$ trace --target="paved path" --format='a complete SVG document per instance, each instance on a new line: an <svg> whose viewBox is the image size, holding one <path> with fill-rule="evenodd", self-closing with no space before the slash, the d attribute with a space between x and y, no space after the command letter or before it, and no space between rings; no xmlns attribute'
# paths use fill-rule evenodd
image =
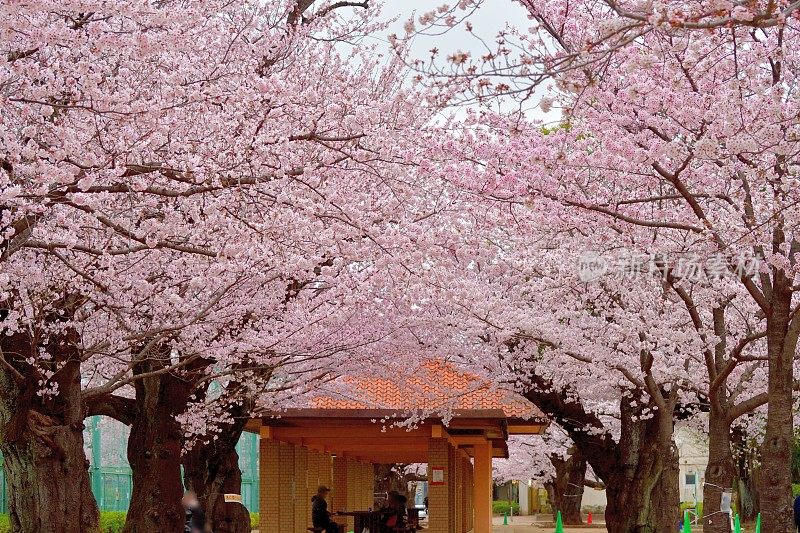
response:
<svg viewBox="0 0 800 533"><path fill-rule="evenodd" d="M504 521L504 517L493 517L493 533L553 533L554 529L553 525L542 526L541 523L552 520L552 516L540 515L536 517L530 516L517 516L509 518L509 525L502 525ZM595 527L577 527L575 528L565 527L565 533L606 533L606 529L595 524ZM532 525L539 522L538 526Z"/></svg>
<svg viewBox="0 0 800 533"><path fill-rule="evenodd" d="M512 526L494 526L492 529L492 533L553 533L553 527L544 528L540 527L520 525L514 525ZM606 528L602 528L592 527L588 528L584 527L578 528L564 527L564 533L606 533Z"/></svg>

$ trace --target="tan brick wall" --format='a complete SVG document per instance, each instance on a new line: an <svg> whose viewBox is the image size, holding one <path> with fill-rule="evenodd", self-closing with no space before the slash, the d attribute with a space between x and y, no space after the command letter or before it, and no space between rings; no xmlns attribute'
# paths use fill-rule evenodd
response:
<svg viewBox="0 0 800 533"><path fill-rule="evenodd" d="M348 476L349 471L348 464L350 461L347 457L337 456L333 458L332 487L332 501L333 505L329 507L332 511L349 510L348 501L348 486L350 480ZM342 518L337 518L337 521L347 524L348 530L354 528L354 519L351 517L347 517L346 521Z"/></svg>
<svg viewBox="0 0 800 533"><path fill-rule="evenodd" d="M453 522L452 503L450 496L453 479L450 459L451 453L451 448L446 438L430 438L428 448L428 478L432 481L432 470L435 466L444 468L444 485L429 485L429 522L428 533L451 533L450 527Z"/></svg>
<svg viewBox="0 0 800 533"><path fill-rule="evenodd" d="M265 438L261 438L259 445L260 450L259 467L260 482L259 509L262 523L267 524L278 524L279 518L279 510L280 496L279 492L280 484L279 475L280 469L279 442Z"/></svg>
<svg viewBox="0 0 800 533"><path fill-rule="evenodd" d="M319 484L331 488L333 487L333 482L332 473L333 463L332 456L327 453L321 453L320 458L320 471Z"/></svg>
<svg viewBox="0 0 800 533"><path fill-rule="evenodd" d="M321 483L320 480L320 468L322 461L322 454L315 450L308 450L307 456L308 472L307 482L310 495L309 497L313 496Z"/></svg>
<svg viewBox="0 0 800 533"><path fill-rule="evenodd" d="M279 443L279 456L280 460L279 471L279 481L280 485L279 494L279 502L280 508L278 525L280 532L290 532L294 531L294 505L295 501L294 486L294 474L295 452L294 448L291 444L283 443Z"/></svg>
<svg viewBox="0 0 800 533"><path fill-rule="evenodd" d="M295 446L294 449L294 533L306 533L306 528L311 525L310 514L310 499L316 488L310 490L308 484L308 451L305 447Z"/></svg>
<svg viewBox="0 0 800 533"><path fill-rule="evenodd" d="M374 508L374 469L372 463L364 463L362 466L362 474L364 479L363 492L363 502L362 507L365 509Z"/></svg>

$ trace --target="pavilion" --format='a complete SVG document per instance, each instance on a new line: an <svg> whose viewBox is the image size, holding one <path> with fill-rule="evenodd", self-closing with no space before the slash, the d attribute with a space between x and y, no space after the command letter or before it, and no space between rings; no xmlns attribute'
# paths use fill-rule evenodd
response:
<svg viewBox="0 0 800 533"><path fill-rule="evenodd" d="M547 426L548 420L527 401L517 395L494 388L474 375L458 371L450 364L434 360L426 362L410 376L394 379L367 377L345 379L345 387L336 392L324 392L313 400L309 407L288 409L249 420L247 429L260 434L260 520L262 533L305 533L310 523L310 499L319 484L331 487L329 510L365 510L374 506L374 464L401 463L427 463L429 510L427 531L431 533L490 533L492 512L492 458L508 458L507 438L513 434L541 434ZM409 414L416 415L413 424L397 427ZM353 519L348 517L348 531L353 530Z"/></svg>

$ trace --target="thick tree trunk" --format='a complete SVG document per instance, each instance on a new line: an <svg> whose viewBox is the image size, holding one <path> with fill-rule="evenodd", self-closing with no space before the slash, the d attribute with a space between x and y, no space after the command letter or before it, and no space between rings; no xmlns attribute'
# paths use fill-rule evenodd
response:
<svg viewBox="0 0 800 533"><path fill-rule="evenodd" d="M577 447L572 447L570 456L566 460L558 456L551 456L550 460L554 467L556 474L554 479L550 482L545 484L553 508L554 518L557 511L561 511L563 523L567 525L582 525L581 506L587 468L587 464Z"/></svg>
<svg viewBox="0 0 800 533"><path fill-rule="evenodd" d="M214 533L250 533L250 518L247 509L240 503L224 501L224 494L241 494L241 486L242 476L238 461L239 458L235 448L242 434L247 417L240 413L234 413L235 422L220 433L217 438L210 441L195 442L183 457L184 473L187 487L196 493L199 501L212 525Z"/></svg>
<svg viewBox="0 0 800 533"><path fill-rule="evenodd" d="M3 453L9 498L8 503L12 531L27 533L65 533L98 531L99 525L99 514L91 489L83 438L83 411L81 397L80 364L75 335L67 334L56 342L49 343L46 350L54 356L53 363L61 363L52 378L58 388L54 395L38 395L37 372L24 363L24 358L34 349L26 335L2 336L2 349L6 360L18 369L19 375L9 370L0 371L0 447Z"/></svg>
<svg viewBox="0 0 800 533"><path fill-rule="evenodd" d="M730 432L731 430L730 423L725 415L718 410L712 403L709 421L709 461L705 475L705 483L703 489L703 516L704 533L731 533L729 514L721 512L721 499L724 491L733 492L736 475L736 469L731 448Z"/></svg>
<svg viewBox="0 0 800 533"><path fill-rule="evenodd" d="M632 402L632 396L623 397L620 403L621 417L621 435L618 443L613 440L597 416L585 410L573 390L555 388L552 383L534 374L530 377L533 388L524 395L565 430L606 487L607 497L606 522L609 533L674 533L680 518L679 507L680 502L678 476L679 472L677 451L672 440L673 413L656 410L652 404L642 405L638 400ZM650 414L643 417L645 406Z"/></svg>
<svg viewBox="0 0 800 533"><path fill-rule="evenodd" d="M781 274L775 276L771 308L767 316L767 354L769 359L768 402L767 424L761 452L762 463L760 475L761 487L760 494L763 531L790 531L794 528L791 492L791 453L793 441L792 401L793 363L797 339L797 316L789 324L791 297L790 281Z"/></svg>
<svg viewBox="0 0 800 533"><path fill-rule="evenodd" d="M669 420L660 420L661 412L646 420L632 419L641 413L639 408L631 408L624 398L621 404L622 425L619 446L620 458L610 475L603 479L606 486L608 503L605 515L608 533L674 533L680 520L679 505L680 501L678 477L679 473L678 453L671 439L672 413L665 413Z"/></svg>
<svg viewBox="0 0 800 533"><path fill-rule="evenodd" d="M181 453L183 441L183 432L175 416L185 411L192 388L192 381L169 372L141 378L135 382L136 396L136 410L128 442L127 455L133 474L131 500L123 533L182 532L185 518L181 503L183 488L181 477ZM163 368L170 361L161 361L154 355L135 369L135 374L143 374Z"/></svg>

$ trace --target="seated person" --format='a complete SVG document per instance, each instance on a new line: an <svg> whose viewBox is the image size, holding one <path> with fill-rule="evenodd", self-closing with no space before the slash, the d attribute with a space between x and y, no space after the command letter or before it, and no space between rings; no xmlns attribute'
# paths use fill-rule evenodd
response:
<svg viewBox="0 0 800 533"><path fill-rule="evenodd" d="M182 498L181 502L185 512L185 518L184 533L203 533L205 529L206 520L202 509L198 501L196 494L192 491L187 491Z"/></svg>
<svg viewBox="0 0 800 533"><path fill-rule="evenodd" d="M394 529L405 525L405 506L403 502L407 501L405 497L401 495L396 491L390 491L388 494L387 504L379 510L381 515L380 524L380 533L392 533Z"/></svg>
<svg viewBox="0 0 800 533"><path fill-rule="evenodd" d="M322 528L327 533L338 533L339 527L337 523L332 520L332 516L327 507L327 503L326 499L330 491L326 486L320 486L317 491L316 495L312 497L312 526Z"/></svg>

